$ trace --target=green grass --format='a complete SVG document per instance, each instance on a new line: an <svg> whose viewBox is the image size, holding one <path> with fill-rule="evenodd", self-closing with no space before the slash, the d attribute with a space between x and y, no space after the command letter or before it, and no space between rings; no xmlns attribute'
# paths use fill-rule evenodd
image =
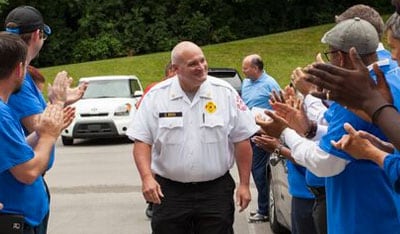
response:
<svg viewBox="0 0 400 234"><path fill-rule="evenodd" d="M321 52L327 47L319 41L324 33L331 28L334 24L328 24L319 26L290 31L226 43L218 44L202 47L210 67L229 67L236 68L242 75L241 68L242 59L247 55L254 53L259 54L263 59L267 73L274 77L282 87L288 83L290 75L293 69L299 66L304 66L314 61L315 55L319 52ZM104 60L77 64L73 64L43 68L40 69L50 83L58 72L65 69L74 78L75 82L81 77L99 75L122 74L133 74L138 76L144 86L154 81L158 81L163 75L165 66L171 56L169 52L144 55Z"/></svg>

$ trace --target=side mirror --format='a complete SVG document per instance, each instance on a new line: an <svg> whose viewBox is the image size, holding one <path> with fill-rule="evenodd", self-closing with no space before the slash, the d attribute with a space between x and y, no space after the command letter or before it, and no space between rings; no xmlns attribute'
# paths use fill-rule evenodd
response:
<svg viewBox="0 0 400 234"><path fill-rule="evenodd" d="M135 97L139 97L143 96L143 91L140 91L138 90L133 92L135 93L131 96Z"/></svg>

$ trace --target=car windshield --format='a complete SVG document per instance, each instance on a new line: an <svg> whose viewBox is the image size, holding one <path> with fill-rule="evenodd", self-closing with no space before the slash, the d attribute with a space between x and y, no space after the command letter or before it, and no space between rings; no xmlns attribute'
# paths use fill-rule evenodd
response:
<svg viewBox="0 0 400 234"><path fill-rule="evenodd" d="M123 80L119 80L115 79L117 80L90 80L86 91L83 97L84 99L95 98L105 98L126 97L131 97L133 93L131 89L130 83L128 79Z"/></svg>

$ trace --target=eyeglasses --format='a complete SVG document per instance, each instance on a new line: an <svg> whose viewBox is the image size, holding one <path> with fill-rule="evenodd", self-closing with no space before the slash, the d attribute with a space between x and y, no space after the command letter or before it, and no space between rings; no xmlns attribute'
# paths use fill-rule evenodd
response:
<svg viewBox="0 0 400 234"><path fill-rule="evenodd" d="M330 59L328 55L331 54L333 54L338 52L341 50L333 50L329 51L325 51L323 52L328 62L329 60L330 62Z"/></svg>

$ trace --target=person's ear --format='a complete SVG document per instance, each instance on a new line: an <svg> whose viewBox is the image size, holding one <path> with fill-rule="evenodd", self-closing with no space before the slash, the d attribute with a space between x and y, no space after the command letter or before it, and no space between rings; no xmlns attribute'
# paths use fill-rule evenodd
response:
<svg viewBox="0 0 400 234"><path fill-rule="evenodd" d="M31 40L38 41L36 40L40 40L40 29L35 30L33 33L32 31L32 36Z"/></svg>
<svg viewBox="0 0 400 234"><path fill-rule="evenodd" d="M20 62L16 67L16 75L19 77L23 77L25 73L25 64L22 62Z"/></svg>
<svg viewBox="0 0 400 234"><path fill-rule="evenodd" d="M345 65L345 55L342 51L338 51L339 59L339 61L340 67L344 67Z"/></svg>

